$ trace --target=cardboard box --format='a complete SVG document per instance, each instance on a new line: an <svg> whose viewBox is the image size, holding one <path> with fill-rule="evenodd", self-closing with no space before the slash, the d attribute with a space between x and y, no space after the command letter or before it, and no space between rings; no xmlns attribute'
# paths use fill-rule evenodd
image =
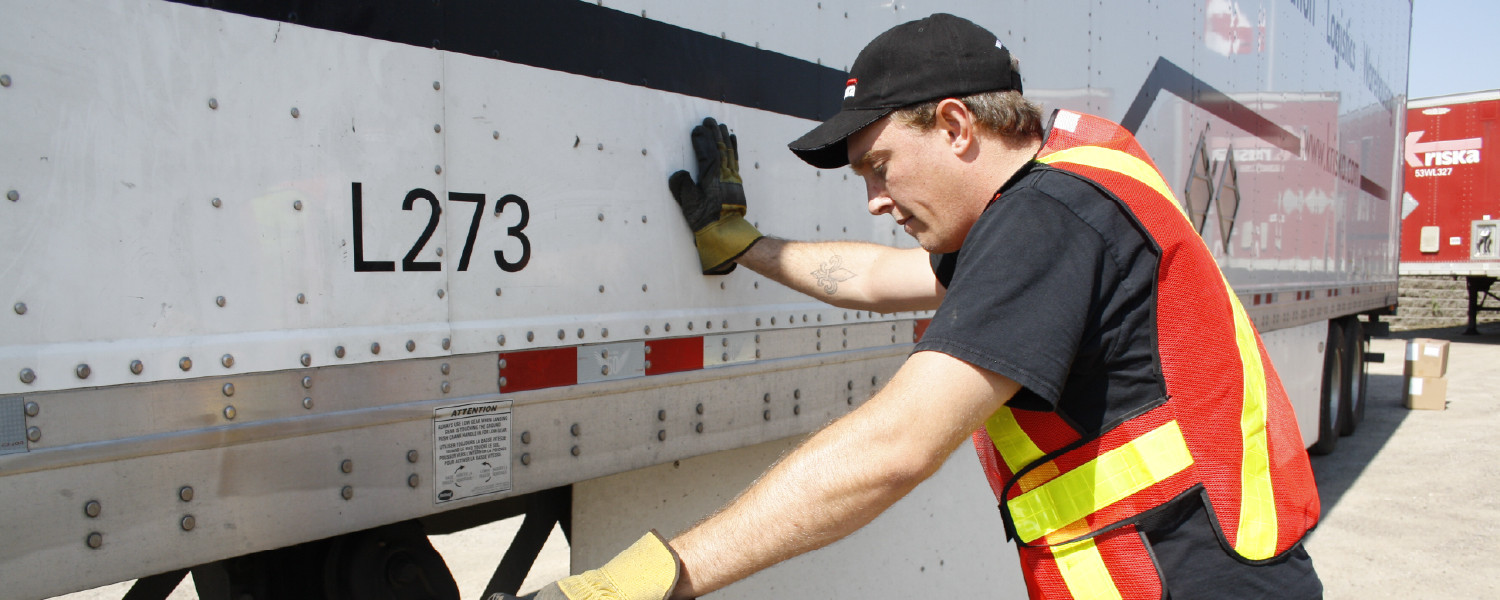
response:
<svg viewBox="0 0 1500 600"><path fill-rule="evenodd" d="M1444 410L1446 406L1446 398L1447 380L1443 377L1410 377L1406 379L1405 395L1405 404L1407 408L1419 410Z"/></svg>
<svg viewBox="0 0 1500 600"><path fill-rule="evenodd" d="M1408 341L1405 368L1405 377L1416 378L1438 378L1445 377L1450 343L1448 341L1424 338L1419 338Z"/></svg>

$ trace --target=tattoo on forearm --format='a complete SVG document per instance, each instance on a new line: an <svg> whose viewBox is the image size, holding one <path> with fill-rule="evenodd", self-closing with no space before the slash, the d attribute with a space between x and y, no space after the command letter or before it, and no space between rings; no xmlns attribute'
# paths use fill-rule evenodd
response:
<svg viewBox="0 0 1500 600"><path fill-rule="evenodd" d="M817 283L827 294L832 295L836 293L840 282L848 280L858 275L852 271L842 267L842 257L838 255L833 255L828 262L822 263L821 268L809 273L817 279Z"/></svg>

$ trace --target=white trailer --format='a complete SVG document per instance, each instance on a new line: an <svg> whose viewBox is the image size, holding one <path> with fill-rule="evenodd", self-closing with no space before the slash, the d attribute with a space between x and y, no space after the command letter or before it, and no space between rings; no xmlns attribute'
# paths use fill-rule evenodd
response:
<svg viewBox="0 0 1500 600"><path fill-rule="evenodd" d="M475 2L0 0L0 301L0 446L0 596L33 599L139 578L133 597L163 597L190 569L201 598L366 597L374 590L444 596L452 582L424 536L525 513L528 520L497 568L491 591L514 591L554 522L569 533L575 570L593 567L648 527L674 533L728 499L799 437L861 404L901 365L928 314L846 311L788 291L746 270L705 278L664 180L692 162L686 131L707 115L736 128L752 218L766 232L793 239L856 239L910 247L891 221L865 215L862 184L847 171L821 172L801 164L783 145L836 111L847 68L863 44L893 25L945 10L990 28L1021 58L1027 93L1052 107L1102 114L1134 130L1178 192L1260 330L1298 410L1308 445L1325 452L1359 420L1366 322L1394 304L1410 0L1208 0L1198 3L778 0L748 3L641 0ZM768 570L714 597L994 595L1021 587L1017 565L969 448L889 513L847 541Z"/></svg>

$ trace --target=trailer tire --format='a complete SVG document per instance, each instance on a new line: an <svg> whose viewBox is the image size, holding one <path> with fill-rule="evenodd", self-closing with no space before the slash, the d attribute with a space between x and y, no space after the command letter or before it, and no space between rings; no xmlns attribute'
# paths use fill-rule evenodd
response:
<svg viewBox="0 0 1500 600"><path fill-rule="evenodd" d="M1318 439L1308 450L1311 455L1330 455L1336 448L1342 427L1340 423L1344 405L1349 391L1344 378L1348 369L1346 365L1347 357L1343 329L1337 321L1329 321L1322 381L1320 389Z"/></svg>
<svg viewBox="0 0 1500 600"><path fill-rule="evenodd" d="M1367 339L1364 335L1363 325L1357 316L1345 318L1343 325L1346 351L1344 386L1348 391L1341 406L1342 410L1340 417L1340 434L1345 436L1352 435L1364 418L1366 403L1368 376L1367 364L1365 360Z"/></svg>

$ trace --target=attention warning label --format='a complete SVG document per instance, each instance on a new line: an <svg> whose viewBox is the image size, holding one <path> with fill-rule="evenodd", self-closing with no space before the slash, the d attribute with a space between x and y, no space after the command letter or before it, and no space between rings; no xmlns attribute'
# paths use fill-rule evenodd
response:
<svg viewBox="0 0 1500 600"><path fill-rule="evenodd" d="M512 489L509 458L510 454L511 401L504 400L442 407L434 409L434 477L435 503L439 504L476 496L506 492Z"/></svg>

